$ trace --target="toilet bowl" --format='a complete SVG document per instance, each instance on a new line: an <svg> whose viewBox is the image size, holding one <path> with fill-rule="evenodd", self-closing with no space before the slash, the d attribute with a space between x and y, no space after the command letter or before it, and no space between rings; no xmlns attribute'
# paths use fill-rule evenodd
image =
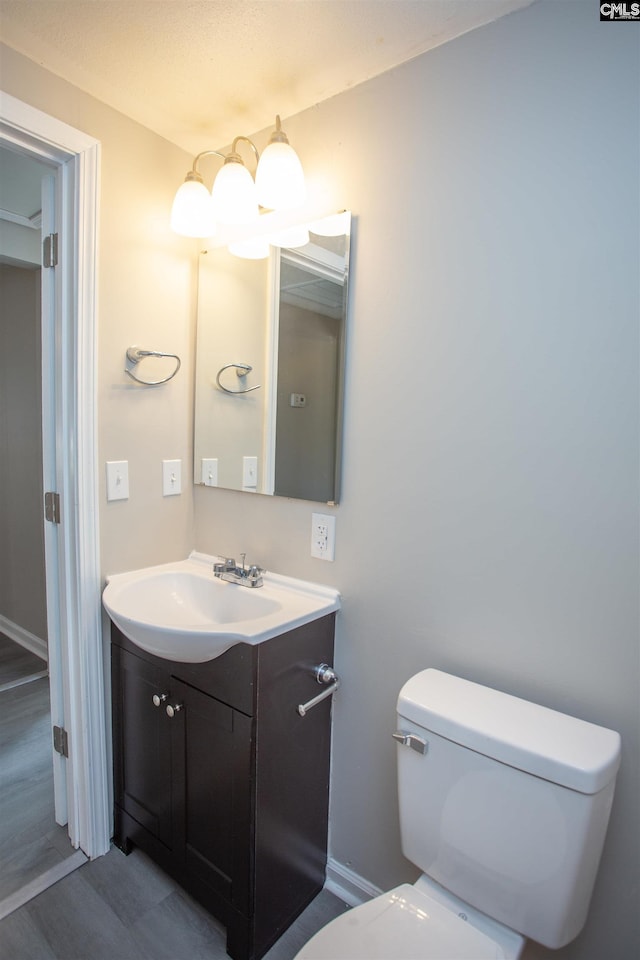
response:
<svg viewBox="0 0 640 960"><path fill-rule="evenodd" d="M521 936L450 895L427 877L422 876L415 885L403 884L339 916L313 936L297 955L295 960L441 960L517 960L521 955L525 941Z"/></svg>

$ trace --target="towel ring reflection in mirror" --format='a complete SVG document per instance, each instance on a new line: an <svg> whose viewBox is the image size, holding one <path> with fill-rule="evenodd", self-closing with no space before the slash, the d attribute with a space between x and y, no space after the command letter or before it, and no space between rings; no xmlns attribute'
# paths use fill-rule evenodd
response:
<svg viewBox="0 0 640 960"><path fill-rule="evenodd" d="M252 371L252 366L244 363L229 363L220 368L216 376L216 383L219 388L227 394L236 395L245 394L261 388L257 385L236 390L232 390L224 386L220 380L222 373L228 369L235 369L237 377L242 378Z"/></svg>
<svg viewBox="0 0 640 960"><path fill-rule="evenodd" d="M175 369L166 377L156 380L146 380L139 377L131 370L125 367L125 373L134 380L139 383L145 385L157 385L168 382L176 375L180 368L181 364L180 358L174 354L160 352L141 349L135 346L130 346L126 352L126 360L135 366L142 360L148 357L165 358L170 358L176 361Z"/></svg>

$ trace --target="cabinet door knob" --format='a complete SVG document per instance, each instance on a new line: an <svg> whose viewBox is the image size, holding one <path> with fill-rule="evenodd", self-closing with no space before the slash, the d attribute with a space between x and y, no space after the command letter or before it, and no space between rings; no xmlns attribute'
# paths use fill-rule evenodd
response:
<svg viewBox="0 0 640 960"><path fill-rule="evenodd" d="M168 704L166 707L166 712L169 718L173 718L181 709L182 711L183 704Z"/></svg>
<svg viewBox="0 0 640 960"><path fill-rule="evenodd" d="M153 704L155 707L159 707L163 702L167 700L168 696L165 692L160 694L154 694L152 698Z"/></svg>

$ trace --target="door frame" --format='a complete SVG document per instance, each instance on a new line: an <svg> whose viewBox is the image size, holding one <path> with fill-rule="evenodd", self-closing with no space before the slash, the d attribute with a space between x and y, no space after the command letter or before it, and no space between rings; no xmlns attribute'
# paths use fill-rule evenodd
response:
<svg viewBox="0 0 640 960"><path fill-rule="evenodd" d="M50 484L53 476L61 500L61 525L45 524L49 667L51 679L52 718L61 719L68 736L69 760L56 759L59 784L66 785L66 811L70 841L92 859L109 850L110 831L108 757L101 605L97 455L97 254L100 145L96 139L0 91L0 142L56 166L56 211L59 254L58 266L51 270L43 269L43 450L45 481ZM64 787L60 787L57 804L64 806Z"/></svg>

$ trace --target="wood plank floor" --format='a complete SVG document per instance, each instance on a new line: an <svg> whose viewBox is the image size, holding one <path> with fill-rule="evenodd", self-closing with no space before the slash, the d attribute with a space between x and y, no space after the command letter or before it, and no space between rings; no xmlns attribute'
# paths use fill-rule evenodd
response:
<svg viewBox="0 0 640 960"><path fill-rule="evenodd" d="M107 855L84 865L0 922L0 960L228 960L225 948L226 936L224 928L137 848L127 858L115 847ZM263 960L291 960L306 941L319 929L346 909L346 905L326 890L322 892L268 953Z"/></svg>
<svg viewBox="0 0 640 960"><path fill-rule="evenodd" d="M16 893L19 889L74 853L65 828L55 824L50 710L48 678L43 678L0 692L0 901Z"/></svg>

